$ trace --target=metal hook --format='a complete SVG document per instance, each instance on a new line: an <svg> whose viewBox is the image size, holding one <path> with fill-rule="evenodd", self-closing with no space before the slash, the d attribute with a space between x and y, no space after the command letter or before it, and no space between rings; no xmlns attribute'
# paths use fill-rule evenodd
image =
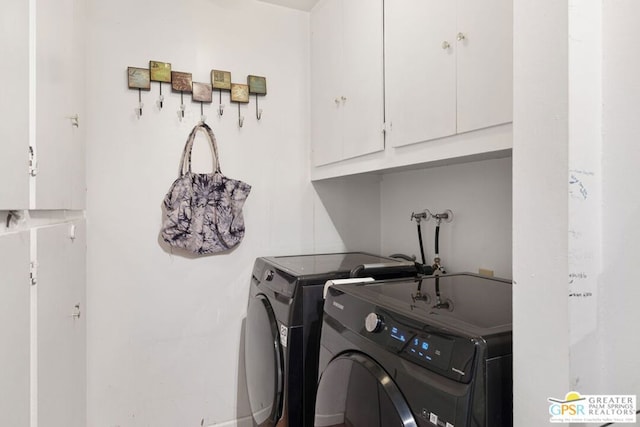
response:
<svg viewBox="0 0 640 427"><path fill-rule="evenodd" d="M258 108L258 96L257 94L255 95L256 101L256 116L258 121L261 120L261 117L263 110Z"/></svg>
<svg viewBox="0 0 640 427"><path fill-rule="evenodd" d="M219 116L222 116L224 112L224 104L222 104L222 99L221 101L222 95L222 90L220 90L219 93L219 103L218 112Z"/></svg>
<svg viewBox="0 0 640 427"><path fill-rule="evenodd" d="M141 89L138 89L139 95L139 104L137 108L135 110L138 118L139 120L142 115L143 109L143 105L144 105L141 100Z"/></svg>
<svg viewBox="0 0 640 427"><path fill-rule="evenodd" d="M184 118L185 112L185 107L183 99L183 91L180 92L181 96L181 103L179 109L177 113L180 121Z"/></svg>
<svg viewBox="0 0 640 427"><path fill-rule="evenodd" d="M159 97L158 101L159 109L161 110L163 107L164 96L162 94L162 82L159 82Z"/></svg>
<svg viewBox="0 0 640 427"><path fill-rule="evenodd" d="M240 128L244 127L243 126L244 118L241 114L240 105L240 103L238 103L238 123Z"/></svg>
<svg viewBox="0 0 640 427"><path fill-rule="evenodd" d="M203 123L203 125L206 121L206 116L204 115L203 108L203 102L200 102L201 106L201 123Z"/></svg>

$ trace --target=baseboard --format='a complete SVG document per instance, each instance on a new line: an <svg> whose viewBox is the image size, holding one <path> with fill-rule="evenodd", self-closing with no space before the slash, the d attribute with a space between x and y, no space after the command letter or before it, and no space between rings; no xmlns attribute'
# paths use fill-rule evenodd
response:
<svg viewBox="0 0 640 427"><path fill-rule="evenodd" d="M225 422L208 425L207 427L254 427L253 420L251 416L238 419Z"/></svg>

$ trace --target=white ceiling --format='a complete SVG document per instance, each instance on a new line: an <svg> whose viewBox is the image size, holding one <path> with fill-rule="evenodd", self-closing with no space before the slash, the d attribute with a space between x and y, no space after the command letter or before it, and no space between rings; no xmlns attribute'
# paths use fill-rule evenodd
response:
<svg viewBox="0 0 640 427"><path fill-rule="evenodd" d="M315 5L319 0L258 0L268 3L274 4L305 11L310 11Z"/></svg>

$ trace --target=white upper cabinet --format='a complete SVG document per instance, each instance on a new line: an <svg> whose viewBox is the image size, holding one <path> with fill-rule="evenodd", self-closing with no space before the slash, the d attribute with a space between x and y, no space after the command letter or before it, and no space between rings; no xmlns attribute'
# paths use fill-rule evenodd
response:
<svg viewBox="0 0 640 427"><path fill-rule="evenodd" d="M342 25L341 0L325 0L315 7L311 16L311 127L313 160L315 165L320 165L342 160L342 122L340 94L342 90L341 83L341 70L342 44L341 29Z"/></svg>
<svg viewBox="0 0 640 427"><path fill-rule="evenodd" d="M380 2L327 0L321 2L312 10L311 77L311 101L312 179L317 180L340 176L415 166L439 165L508 156L512 146L512 0L384 0L382 24L377 13ZM377 57L379 34L374 27L375 22L383 33L383 98L375 97L380 68ZM378 134L382 110L384 136Z"/></svg>
<svg viewBox="0 0 640 427"><path fill-rule="evenodd" d="M3 154L0 159L0 182L11 184L0 186L0 209L83 209L85 204L85 189L83 113L84 66L82 0L37 0L34 2L9 0L3 7L0 32L0 47L11 59L11 65L0 68L1 81L5 82L0 99L0 112L4 119L0 131L3 147ZM35 157L31 161L30 152Z"/></svg>
<svg viewBox="0 0 640 427"><path fill-rule="evenodd" d="M321 0L311 12L311 131L313 164L318 166L383 150L384 146L383 124L384 120L382 5L382 0Z"/></svg>
<svg viewBox="0 0 640 427"><path fill-rule="evenodd" d="M4 0L2 4L2 13L0 13L0 51L6 60L0 68L0 116L2 120L0 127L0 210L17 209L29 209L29 179L28 168L29 156L28 151L29 129L29 2L24 0Z"/></svg>
<svg viewBox="0 0 640 427"><path fill-rule="evenodd" d="M38 169L36 177L36 209L83 209L85 196L83 123L82 96L84 84L83 73L83 45L81 0L36 0L36 56L35 60L36 90L36 121L35 128Z"/></svg>
<svg viewBox="0 0 640 427"><path fill-rule="evenodd" d="M456 21L456 12L455 3L447 0L385 0L385 63L386 113L389 129L387 140L391 146L399 146L456 134L456 61L454 41Z"/></svg>
<svg viewBox="0 0 640 427"><path fill-rule="evenodd" d="M457 51L457 132L460 133L510 122L512 122L513 88L513 0L458 0L458 31L456 35Z"/></svg>
<svg viewBox="0 0 640 427"><path fill-rule="evenodd" d="M387 119L390 125L389 142L396 147L421 142L510 122L512 114L512 0L386 0L385 5L386 104Z"/></svg>

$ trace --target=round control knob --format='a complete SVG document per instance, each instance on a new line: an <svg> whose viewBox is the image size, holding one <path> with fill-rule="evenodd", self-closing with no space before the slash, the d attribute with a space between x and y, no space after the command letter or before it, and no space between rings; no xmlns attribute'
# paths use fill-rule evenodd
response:
<svg viewBox="0 0 640 427"><path fill-rule="evenodd" d="M265 274L264 280L265 279L267 281L272 281L274 277L275 274L273 270L268 270Z"/></svg>
<svg viewBox="0 0 640 427"><path fill-rule="evenodd" d="M365 319L365 328L368 332L373 333L379 332L383 329L384 324L383 320L381 316L377 314L372 312L373 313L369 313Z"/></svg>

